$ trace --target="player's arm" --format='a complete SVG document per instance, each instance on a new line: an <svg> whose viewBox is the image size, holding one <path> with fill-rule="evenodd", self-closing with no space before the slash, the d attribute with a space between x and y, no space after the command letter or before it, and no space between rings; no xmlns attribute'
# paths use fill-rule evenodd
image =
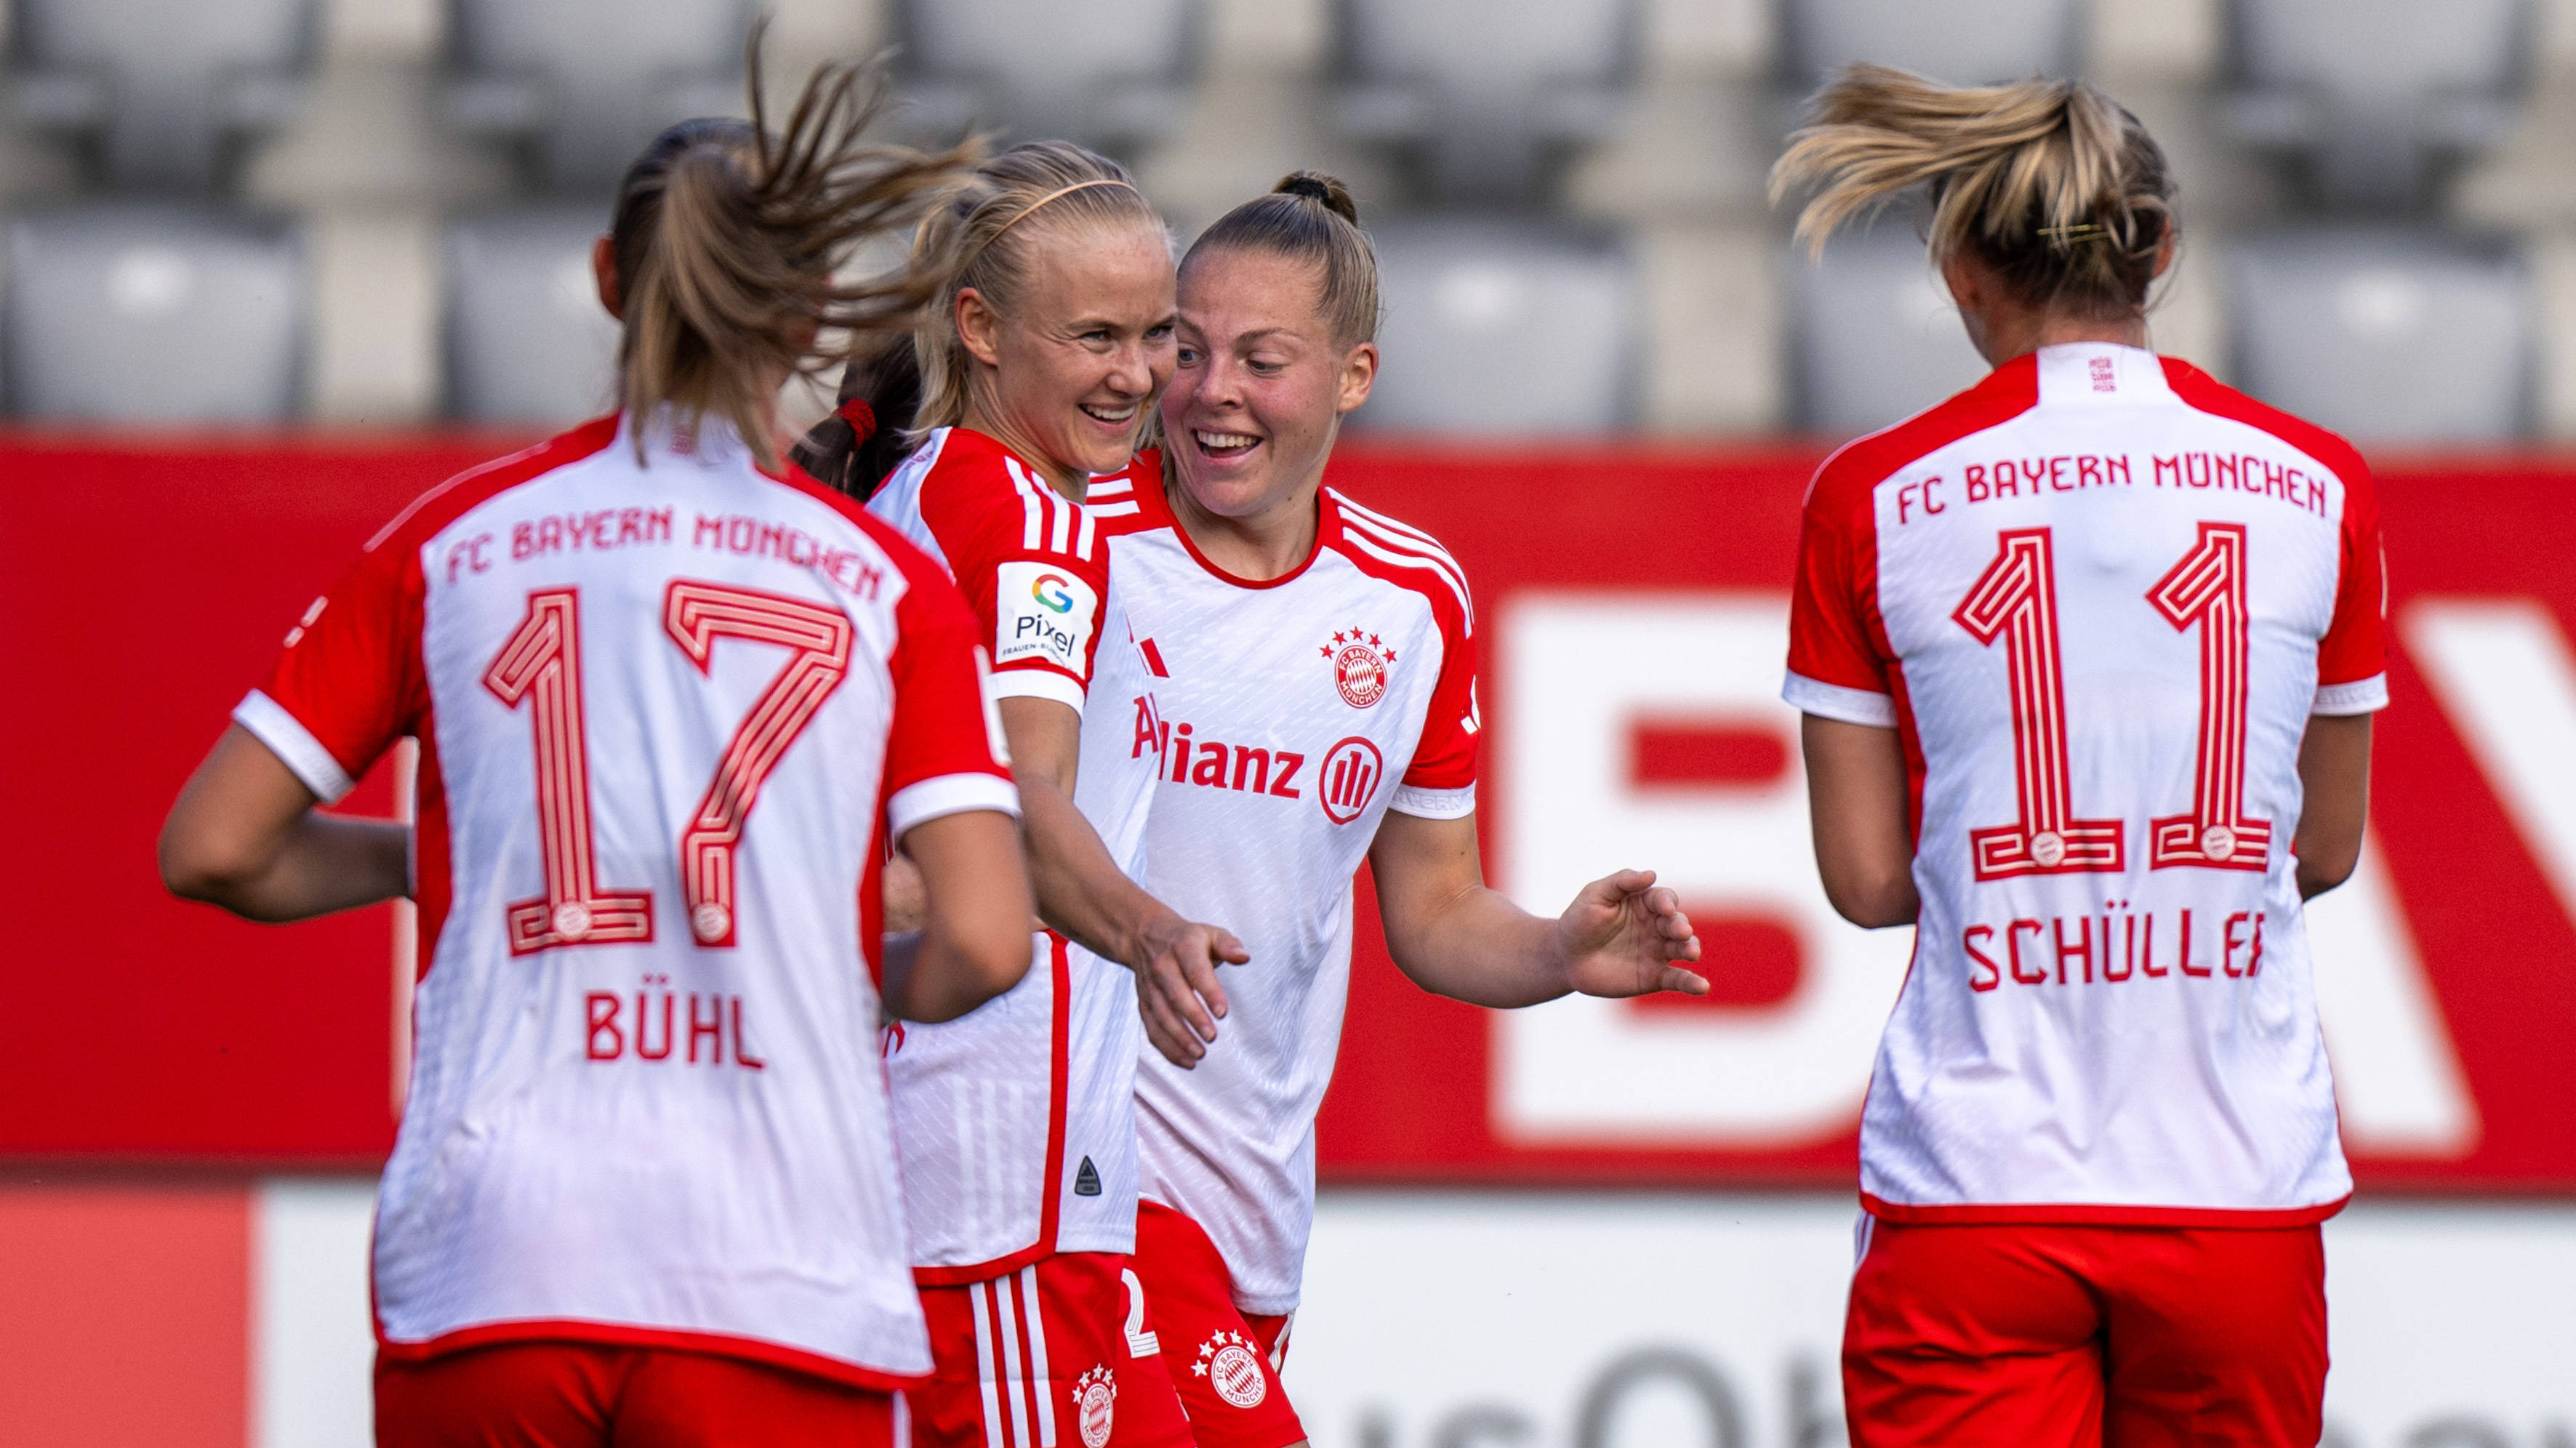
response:
<svg viewBox="0 0 2576 1448"><path fill-rule="evenodd" d="M998 704L1018 783L1038 914L1047 925L1107 959L1122 961L1135 971L1144 1025L1155 1046L1176 1065L1193 1066L1217 1035L1216 1020L1226 1015L1226 998L1213 969L1220 963L1242 964L1250 959L1239 941L1226 930L1185 920L1124 875L1072 799L1080 750L1080 715L1059 700L1025 695L1002 698Z"/></svg>
<svg viewBox="0 0 2576 1448"><path fill-rule="evenodd" d="M1487 1007L1523 1007L1574 992L1622 998L1664 990L1703 995L1709 987L1703 977L1674 963L1699 959L1699 943L1672 890L1655 886L1651 871L1624 870L1586 885L1557 919L1541 919L1522 910L1483 882L1474 814L1434 819L1391 810L1384 816L1369 853L1389 952L1402 972L1427 991Z"/></svg>
<svg viewBox="0 0 2576 1448"><path fill-rule="evenodd" d="M2297 882L2304 900L2344 884L2357 864L2365 827L2373 716L2365 713L2350 715L2317 715L2310 717L2298 759L2305 800L2294 842Z"/></svg>
<svg viewBox="0 0 2576 1448"><path fill-rule="evenodd" d="M1877 928L1914 923L1920 905L1913 878L1906 772L1896 730L1807 715L1802 717L1801 744L1808 778L1814 851L1826 894L1837 912L1857 926Z"/></svg>
<svg viewBox="0 0 2576 1448"><path fill-rule="evenodd" d="M899 844L917 870L921 892L920 932L903 950L887 952L884 985L885 1009L896 1018L922 1022L946 1021L961 1016L1017 985L1031 962L1030 939L1026 926L1032 904L1016 825L1004 812L978 809L938 816L907 830Z"/></svg>
<svg viewBox="0 0 2576 1448"><path fill-rule="evenodd" d="M318 812L315 793L261 741L237 724L228 727L180 794L165 823L157 851L164 885L177 896L212 903L252 920L274 922L299 920L407 895L410 828L396 822L342 818Z"/></svg>

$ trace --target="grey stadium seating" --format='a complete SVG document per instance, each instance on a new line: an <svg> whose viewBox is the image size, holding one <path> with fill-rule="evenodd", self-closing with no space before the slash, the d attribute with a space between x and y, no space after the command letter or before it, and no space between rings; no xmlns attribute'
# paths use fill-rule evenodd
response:
<svg viewBox="0 0 2576 1448"><path fill-rule="evenodd" d="M11 100L20 118L36 128L96 136L109 181L123 187L202 192L212 187L226 138L291 120L302 100L302 75L312 59L320 16L316 0L16 0Z"/></svg>
<svg viewBox="0 0 2576 1448"><path fill-rule="evenodd" d="M2328 201L2390 211L2421 201L2433 159L2499 141L2513 120L2513 100L2533 22L2528 0L2239 0L2233 12L2233 64L2241 89L2230 109L2242 139L2308 156Z"/></svg>
<svg viewBox="0 0 2576 1448"><path fill-rule="evenodd" d="M1111 149L1165 133L1186 115L1188 84L1204 18L1202 0L1088 0L1081 4L1031 4L1026 0L896 0L907 126L929 134L952 136L969 127L1002 129L1011 140L1057 136Z"/></svg>
<svg viewBox="0 0 2576 1448"><path fill-rule="evenodd" d="M1355 135L1419 150L1435 197L1454 203L1528 202L1539 196L1552 150L1605 135L1615 122L1643 22L1637 0L1342 0L1338 38L1341 123Z"/></svg>
<svg viewBox="0 0 2576 1448"><path fill-rule="evenodd" d="M2532 411L2535 298L2520 260L2504 247L2404 231L2299 231L2239 243L2229 248L2235 361L2239 384L2266 401L2360 440L2404 442L2506 441L2524 434Z"/></svg>
<svg viewBox="0 0 2576 1448"><path fill-rule="evenodd" d="M1944 0L1935 6L1918 0L1789 0L1783 10L1787 79L1794 88L1811 88L1853 62L1871 62L1898 67L1954 84L1985 84L2021 79L2036 74L2072 76L2081 58L2078 7L2070 0Z"/></svg>
<svg viewBox="0 0 2576 1448"><path fill-rule="evenodd" d="M742 60L751 7L737 0L452 0L454 72L446 98L451 119L467 131L525 138L540 146L549 182L559 191L604 194L657 131L675 121L699 115L744 113Z"/></svg>
<svg viewBox="0 0 2576 1448"><path fill-rule="evenodd" d="M561 425L608 410L614 404L617 325L598 303L590 267L590 246L608 225L605 207L504 211L455 222L447 233L445 342L449 411L458 418L479 423Z"/></svg>
<svg viewBox="0 0 2576 1448"><path fill-rule="evenodd" d="M278 424L296 416L308 310L306 268L297 238L282 226L216 211L121 207L25 215L8 223L6 306L0 306L0 393L16 416L43 420L164 424Z"/></svg>
<svg viewBox="0 0 2576 1448"><path fill-rule="evenodd" d="M1374 431L1504 436L1612 430L1628 422L1640 349L1636 286L1629 258L1615 244L1581 233L1511 223L1427 222L1384 226L1373 236L1381 264L1385 314L1379 337L1382 365L1372 398L1353 418L1354 425Z"/></svg>
<svg viewBox="0 0 2576 1448"><path fill-rule="evenodd" d="M1867 231L1838 237L1812 267L1801 249L1784 261L1792 270L1793 390L1800 427L1843 438L1883 428L1977 381L1988 369L1971 344L1917 233L1892 214Z"/></svg>

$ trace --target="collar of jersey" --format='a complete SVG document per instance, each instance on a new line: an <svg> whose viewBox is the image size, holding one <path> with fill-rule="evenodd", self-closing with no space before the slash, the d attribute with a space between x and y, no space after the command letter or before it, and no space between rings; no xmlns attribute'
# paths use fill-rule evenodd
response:
<svg viewBox="0 0 2576 1448"><path fill-rule="evenodd" d="M1152 488L1138 487L1139 495L1151 493L1152 504L1191 558L1209 575L1232 586L1250 590L1279 588L1300 578L1328 548L1338 532L1338 513L1329 487L1319 487L1316 504L1318 512L1317 530L1309 555L1294 568L1274 579L1260 580L1241 578L1215 564L1203 553L1171 507L1158 478Z"/></svg>

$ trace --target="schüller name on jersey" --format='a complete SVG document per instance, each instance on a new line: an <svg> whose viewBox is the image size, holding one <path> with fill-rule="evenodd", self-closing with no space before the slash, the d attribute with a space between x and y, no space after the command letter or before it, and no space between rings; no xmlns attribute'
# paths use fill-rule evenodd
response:
<svg viewBox="0 0 2576 1448"><path fill-rule="evenodd" d="M2249 978L2258 975L2264 955L2264 911L2233 911L2213 929L2205 913L2196 925L2193 910L2183 908L2166 921L2170 956L2159 956L2157 913L2132 911L2124 901L2110 901L2095 915L2012 920L2002 925L1974 924L1962 930L1961 945L1971 963L1968 985L1981 993L2006 985L2091 985L2098 981L2115 985L2138 977Z"/></svg>

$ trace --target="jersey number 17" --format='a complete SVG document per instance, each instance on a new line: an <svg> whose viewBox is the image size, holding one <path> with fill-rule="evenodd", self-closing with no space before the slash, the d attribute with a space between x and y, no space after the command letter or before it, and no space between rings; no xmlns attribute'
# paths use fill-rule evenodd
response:
<svg viewBox="0 0 2576 1448"><path fill-rule="evenodd" d="M767 776L847 673L853 631L845 615L810 602L728 585L675 579L665 592L664 631L702 673L708 671L717 639L731 637L785 646L789 658L727 742L707 791L679 840L679 864L692 933L702 947L730 947L735 943L734 858L745 821ZM485 670L482 683L507 706L530 708L544 881L544 896L506 906L508 941L514 955L563 946L652 940L651 893L602 887L596 879L583 701L578 589L567 587L530 592L526 617Z"/></svg>

